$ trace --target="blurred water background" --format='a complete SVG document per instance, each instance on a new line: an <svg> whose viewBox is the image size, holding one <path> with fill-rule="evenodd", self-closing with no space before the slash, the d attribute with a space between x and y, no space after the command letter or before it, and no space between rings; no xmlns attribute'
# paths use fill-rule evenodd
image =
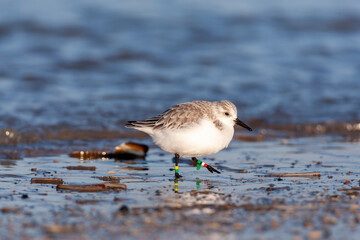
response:
<svg viewBox="0 0 360 240"><path fill-rule="evenodd" d="M2 144L45 140L89 138L98 139L108 136L120 137L124 130L124 121L151 117L178 103L194 100L218 100L227 99L235 103L239 110L239 118L256 126L287 126L297 124L313 124L328 123L345 124L346 130L360 130L360 2L356 0L296 1L190 1L186 0L168 2L162 0L140 1L102 1L98 0L82 1L39 0L29 1L1 0L0 6L0 124Z"/></svg>

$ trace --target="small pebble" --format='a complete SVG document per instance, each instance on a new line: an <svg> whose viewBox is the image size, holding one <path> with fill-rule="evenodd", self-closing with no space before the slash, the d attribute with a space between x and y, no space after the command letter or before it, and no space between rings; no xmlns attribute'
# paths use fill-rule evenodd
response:
<svg viewBox="0 0 360 240"><path fill-rule="evenodd" d="M311 239L319 239L323 237L323 235L322 231L318 230L313 230L315 231L311 231L308 235L308 238Z"/></svg>
<svg viewBox="0 0 360 240"><path fill-rule="evenodd" d="M237 230L243 230L244 229L244 225L245 224L241 223L237 222L239 223L234 223L233 226L234 229Z"/></svg>
<svg viewBox="0 0 360 240"><path fill-rule="evenodd" d="M119 209L118 211L122 213L122 214L126 214L129 213L129 209L126 205L122 205Z"/></svg>
<svg viewBox="0 0 360 240"><path fill-rule="evenodd" d="M356 210L360 207L358 206L360 205L354 204L350 206L349 210L352 211Z"/></svg>

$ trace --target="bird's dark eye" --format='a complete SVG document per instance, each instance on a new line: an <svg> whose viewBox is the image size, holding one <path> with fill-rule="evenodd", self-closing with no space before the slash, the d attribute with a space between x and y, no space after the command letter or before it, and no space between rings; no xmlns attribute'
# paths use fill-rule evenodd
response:
<svg viewBox="0 0 360 240"><path fill-rule="evenodd" d="M225 115L227 116L231 115L227 112L225 112Z"/></svg>

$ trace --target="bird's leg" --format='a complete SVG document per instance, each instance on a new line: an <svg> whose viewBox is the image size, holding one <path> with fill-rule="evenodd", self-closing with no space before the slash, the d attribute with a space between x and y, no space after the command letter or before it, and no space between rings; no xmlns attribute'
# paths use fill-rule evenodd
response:
<svg viewBox="0 0 360 240"><path fill-rule="evenodd" d="M178 178L175 178L174 183L174 190L176 194L178 191Z"/></svg>
<svg viewBox="0 0 360 240"><path fill-rule="evenodd" d="M183 177L179 174L179 168L178 166L179 156L180 158L179 154L175 153L175 177L176 179L179 178Z"/></svg>
<svg viewBox="0 0 360 240"><path fill-rule="evenodd" d="M192 161L196 164L197 168L197 170L200 170L201 166L203 166L207 168L211 173L215 172L219 174L221 173L216 169L209 165L204 162L201 161L194 157L192 157Z"/></svg>

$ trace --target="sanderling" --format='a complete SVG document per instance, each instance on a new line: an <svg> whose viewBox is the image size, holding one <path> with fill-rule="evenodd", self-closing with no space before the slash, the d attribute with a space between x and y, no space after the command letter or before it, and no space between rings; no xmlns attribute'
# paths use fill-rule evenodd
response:
<svg viewBox="0 0 360 240"><path fill-rule="evenodd" d="M181 178L178 169L178 165L179 157L191 157L193 162L196 164L198 170L202 166L206 167L211 173L215 172L220 173L219 171L204 162L196 159L196 157L204 156L213 154L227 147L232 139L234 134L234 125L239 125L251 131L251 128L237 118L237 110L235 105L228 100L214 102L202 101L195 101L179 104L172 107L161 114L155 117L140 121L129 121L126 125L127 128L132 128L149 134L152 138L155 144L165 151L175 155L175 178Z"/></svg>

